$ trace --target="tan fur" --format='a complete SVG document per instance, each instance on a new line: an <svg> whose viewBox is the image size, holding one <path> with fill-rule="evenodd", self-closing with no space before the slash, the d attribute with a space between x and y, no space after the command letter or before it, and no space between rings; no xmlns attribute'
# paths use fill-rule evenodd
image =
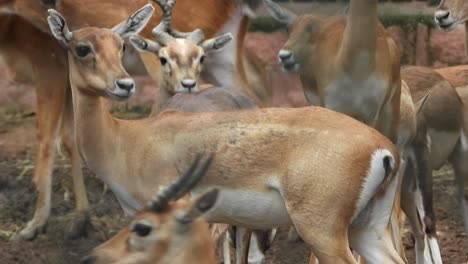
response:
<svg viewBox="0 0 468 264"><path fill-rule="evenodd" d="M452 131L450 132L460 131L463 116L461 99L448 81L431 69L423 67L417 67L406 67L402 69L402 77L407 83L409 85L414 102L418 102L424 98L429 92L430 94L423 106L419 111L418 115L418 119L424 119L427 126L429 128L440 131Z"/></svg>
<svg viewBox="0 0 468 264"><path fill-rule="evenodd" d="M215 257L214 246L207 223L203 219L198 219L188 224L183 225L175 219L178 213L186 211L190 205L182 202L178 202L170 205L169 209L161 213L155 213L148 209L136 215L132 221L134 223L144 220L151 224L154 227L157 239L145 249L144 253L132 250L131 246L126 246L132 235L128 227L126 227L108 241L94 249L93 254L96 260L92 263L99 264L119 263L123 261L127 263L156 264L181 264L188 263L213 264L217 263Z"/></svg>
<svg viewBox="0 0 468 264"><path fill-rule="evenodd" d="M204 178L195 190L199 191L215 185L221 189L250 190L266 193L278 190L283 198L292 221L303 239L309 244L322 263L355 263L350 252L347 238L348 228L356 211L356 205L369 168L371 155L378 149L387 149L395 161L392 171L381 185L379 193L385 192L385 187L394 177L399 161L395 146L380 133L349 117L326 109L313 107L297 109L269 109L234 112L200 113L196 114L166 111L154 118L130 121L114 119L107 111L105 101L101 96L107 94L106 88L94 84L126 77L127 72L110 72L103 76L93 74L90 82L88 67L69 52L70 75L76 119L76 136L81 154L89 168L105 181L113 185L121 186L140 203L147 201L160 185L165 184L178 175L177 170L185 170L198 152L216 152L216 157ZM113 62L118 60L120 44L109 31L102 31L96 38L89 34L80 34L81 38L74 34L71 46L76 42L89 42L97 46L106 46L109 52L114 52ZM96 73L102 72L101 63L96 63ZM105 58L98 53L95 58ZM114 252L118 254L121 244ZM155 177L156 170L161 177Z"/></svg>
<svg viewBox="0 0 468 264"><path fill-rule="evenodd" d="M12 15L0 15L0 53L10 67L14 67L13 71L16 75L34 81L37 101L36 120L38 147L38 153L36 159L36 165L33 178L38 194L34 216L25 229L19 233L21 238L28 239L33 239L46 223L50 213L51 203L51 180L55 153L54 149L56 140L61 136L72 161L72 176L74 184L74 195L76 203L76 211L75 224L86 220L88 204L81 171L81 162L74 144L73 129L73 116L71 111L67 110L66 103L71 107L71 97L68 88L68 75L66 54L54 38L41 32L19 17ZM23 61L22 65L18 69L16 61ZM79 233L71 234L78 235L83 230L74 230ZM42 48L37 48L39 42Z"/></svg>
<svg viewBox="0 0 468 264"><path fill-rule="evenodd" d="M50 206L50 181L54 157L53 145L59 129L61 116L67 119L70 115L63 112L65 105L72 102L65 102L65 95L68 84L67 56L52 36L41 33L38 29L50 34L46 19L46 7L42 6L38 0L10 0L0 2L0 10L18 14L30 24L19 18L9 19L13 16L1 16L2 54L6 59L16 80L27 80L34 79L38 98L37 121L39 148L35 171L38 193L35 216L23 234L23 238L32 238L46 223ZM108 26L127 18L129 14L142 6L146 1L141 0L133 1L122 0L114 1L81 1L63 0L57 8L65 13L67 20L76 27L87 25ZM200 1L194 6L191 1L181 0L174 14L174 24L184 30L197 26L204 30L207 36L215 34L234 10L234 1L216 1L210 0ZM80 171L73 166L73 178L75 182L77 205L80 211L87 212L88 204L86 199ZM159 74L159 63L152 54L141 54L150 73ZM159 22L161 12L157 11L151 23L155 24ZM74 139L72 135L65 136L72 145L66 149L73 150ZM80 168L79 158L73 158L75 164ZM64 128L63 131L72 131L74 128ZM149 36L151 25L145 33ZM69 126L74 123L65 121ZM216 10L216 12L210 12L206 10Z"/></svg>
<svg viewBox="0 0 468 264"><path fill-rule="evenodd" d="M282 49L292 52L298 66L297 71L300 75L306 97L311 104L318 105L331 108L349 115L365 123L373 126L395 142L397 137L397 130L399 118L400 92L400 79L399 72L400 68L399 53L395 43L378 21L377 16L377 0L353 0L351 4L349 18L339 17L320 18L310 15L302 15L293 20L289 26L289 38ZM355 95L357 100L364 95L355 88L371 77L379 79L381 83L373 88L379 96L366 98L365 105L374 106L373 110L366 108L359 111L347 112L347 102L334 102L333 106L325 104L332 86L339 85L338 89L343 93L347 93L350 100ZM344 78L348 78L355 83L352 87L333 83Z"/></svg>
<svg viewBox="0 0 468 264"><path fill-rule="evenodd" d="M468 183L468 168L466 160L468 159L466 144L466 135L468 135L468 66L462 65L463 66L448 67L435 70L448 80L456 90L463 103L463 134L454 151L451 156L450 161L454 169L455 176L457 181L458 191L457 195L462 208L462 212L464 219L465 230L468 231L468 201L467 197Z"/></svg>
<svg viewBox="0 0 468 264"><path fill-rule="evenodd" d="M403 185L402 198L402 206L410 222L415 239L416 258L419 262L424 260L424 245L429 246L426 239L436 239L436 233L435 218L432 203L432 170L438 168L446 162L453 151L459 138L463 119L463 108L461 100L453 87L440 75L430 68L411 66L402 69L402 78L409 86L412 96L417 108L417 128L414 139L409 146L409 152L414 154L408 156L406 163L415 168L407 171ZM414 184L421 193L422 203L421 207L425 209L423 218L419 212L413 187ZM434 255L434 248L427 249Z"/></svg>
<svg viewBox="0 0 468 264"><path fill-rule="evenodd" d="M465 53L468 54L468 21L467 23L468 15L468 2L461 0L442 0L435 14L435 20L437 25L446 30L451 30L455 29L457 25L461 24L465 24ZM439 15L443 17L443 19L438 19Z"/></svg>
<svg viewBox="0 0 468 264"><path fill-rule="evenodd" d="M185 112L205 112L228 111L257 108L254 102L250 98L231 90L218 87L212 87L196 93L179 93L173 96L164 109L174 109Z"/></svg>
<svg viewBox="0 0 468 264"><path fill-rule="evenodd" d="M154 5L156 10L145 30L140 33L144 38L151 38L151 30L161 21L161 12L157 5L152 1L142 0L131 1L123 0L108 0L102 1L86 0L82 1L68 0L61 0L59 5L54 7L58 11L66 18L71 29L75 29L85 26L94 26L102 28L107 28L116 24L127 18L130 14L148 2ZM237 5L236 1L224 1L205 0L197 1L196 6L192 0L179 0L173 13L173 23L176 28L182 31L190 31L196 28L201 28L204 32L206 37L210 38L219 31L219 30L236 11ZM46 8L41 5L39 0L11 0L0 5L0 9L7 9L21 16L43 31L49 33L49 30L46 19ZM269 96L267 97L258 97L258 86L254 85L252 92L250 86L250 80L256 76L264 76L256 71L252 71L248 73L248 79L233 80L247 95L252 97L260 106L271 106L271 95L265 94L262 90L269 91L264 88L260 88L262 96ZM159 62L150 54L141 53L141 57L149 74L157 81L159 78ZM239 31L246 32L248 24L248 19L244 18L247 22L240 25ZM242 46L245 34L240 34L236 41ZM163 98L161 103L156 103L156 108L166 103L165 98ZM249 58L246 63L250 67L252 58ZM240 66L237 70L244 70ZM241 76L247 74L240 72ZM256 84L255 79L252 84ZM98 14L95 10L99 10Z"/></svg>
<svg viewBox="0 0 468 264"><path fill-rule="evenodd" d="M321 18L311 15L296 16L288 25L289 38L281 50L292 52L293 60L288 61L295 64L292 69L288 69L287 60L283 62L285 69L299 74L304 90L305 96L311 105L320 105L351 116L375 128L396 143L401 152L408 143L414 128L414 118L411 105L406 101L401 101L400 57L397 45L378 20L377 15L377 0L353 0L350 4L350 9L347 17L335 17ZM404 259L404 252L401 241L396 241L399 237L399 227L389 225L389 229L393 228L395 248L399 249L399 253ZM399 195L397 193L392 217L398 217L401 213L399 207ZM400 126L400 105L406 108L401 111L406 110ZM398 139L399 133L406 132L405 139ZM371 84L366 83L373 79L377 81ZM361 91L366 86L371 90Z"/></svg>

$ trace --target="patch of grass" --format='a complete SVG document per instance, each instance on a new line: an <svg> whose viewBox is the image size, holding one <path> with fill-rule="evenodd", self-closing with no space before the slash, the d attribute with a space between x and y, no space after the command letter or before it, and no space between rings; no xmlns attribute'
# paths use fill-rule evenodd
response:
<svg viewBox="0 0 468 264"><path fill-rule="evenodd" d="M139 105L129 106L129 105L125 103L123 104L115 104L110 107L110 112L115 116L119 118L126 119L138 119L149 116L151 112L151 106L149 105Z"/></svg>

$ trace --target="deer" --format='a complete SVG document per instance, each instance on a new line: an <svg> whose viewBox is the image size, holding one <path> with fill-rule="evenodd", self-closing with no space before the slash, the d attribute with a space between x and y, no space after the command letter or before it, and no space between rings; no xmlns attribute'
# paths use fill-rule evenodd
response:
<svg viewBox="0 0 468 264"><path fill-rule="evenodd" d="M4 19L8 22L3 29L5 33L5 50L2 55L8 57L9 62L18 62L20 57L29 56L26 60L30 61L36 71L34 74L36 94L38 94L37 111L38 120L37 124L39 149L34 172L34 180L38 194L36 202L34 217L28 222L26 227L18 233L17 239L34 239L38 233L44 231L50 213L51 203L50 193L51 185L51 173L53 169L55 154L53 143L59 140L59 131L63 131L61 139L67 142L67 149L74 153L72 167L77 214L72 230L68 236L72 238L83 236L86 232L86 228L89 222L88 211L88 203L81 174L81 166L79 156L74 146L73 127L73 113L71 105L71 97L69 89L67 54L60 47L51 34L49 27L45 18L45 7L55 7L69 14L70 20L75 26L86 25L112 25L124 19L140 6L138 3L147 1L124 1L114 0L98 1L42 0L10 0L0 2L0 12L9 16L16 15L14 19ZM174 23L184 29L191 28L192 24L201 28L208 34L227 29L234 29L245 34L248 22L247 18L243 18L239 10L242 6L234 5L234 1L227 1L225 5L218 1L207 0L194 6L192 1L183 1L175 14ZM145 66L157 68L148 72L159 74L159 62L148 54L142 56L147 58ZM225 65L239 65L233 56L225 56L218 59L214 53L212 62L230 59ZM39 42L42 49L52 52L40 54L45 57L40 59L38 51L31 55L30 50L36 50ZM193 18L189 21L180 13L187 10L191 12ZM237 73L229 69L224 76L230 76L237 79ZM197 13L204 14L203 19L194 24ZM249 78L263 73L259 71L248 72ZM232 51L241 50L242 45L236 43L235 48L231 46ZM227 79L221 79L227 83L233 82ZM207 12L215 8L217 12ZM157 21L157 17L149 22ZM268 95L268 89L263 95ZM207 69L211 63L207 62ZM157 102L154 109L158 109Z"/></svg>
<svg viewBox="0 0 468 264"><path fill-rule="evenodd" d="M203 178L214 156L210 156L200 165L201 156L198 156L185 173L155 194L146 207L134 216L129 225L105 243L95 248L91 254L82 259L82 264L117 263L171 263L175 264L190 263L199 263L216 264L214 245L210 235L208 223L202 219L203 215L215 205L219 197L219 190L214 188L188 202L181 199Z"/></svg>
<svg viewBox="0 0 468 264"><path fill-rule="evenodd" d="M51 206L51 179L55 154L54 147L55 143L61 141L70 158L73 183L73 190L75 202L74 219L67 235L71 239L85 234L89 219L88 213L89 207L81 169L82 163L74 143L73 128L73 111L71 105L71 94L69 89L68 76L66 53L53 37L42 32L17 15L9 15L1 14L0 19L0 53L8 66L13 67L12 71L14 74L33 81L35 86L37 110L36 121L38 147L35 168L33 178L37 191L36 210L32 219L24 229L20 231L13 239L32 239L45 229ZM18 61L24 62L21 67L16 67ZM39 53L37 46L39 42L42 48Z"/></svg>
<svg viewBox="0 0 468 264"><path fill-rule="evenodd" d="M417 127L415 136L410 145L406 171L402 187L404 191L401 205L410 222L415 239L416 263L442 263L441 256L431 256L423 248L428 247L437 248L436 241L436 219L432 203L432 170L438 169L453 157L457 150L463 125L463 104L459 96L450 83L434 70L424 67L411 66L402 68L401 74L402 78L408 85L414 101L419 103L417 111ZM417 200L422 200L419 205L405 201Z"/></svg>
<svg viewBox="0 0 468 264"><path fill-rule="evenodd" d="M468 155L468 145L467 141L468 127L468 94L466 89L468 82L468 68L465 64L464 65L456 66L437 69L434 70L444 77L455 89L462 101L463 105L463 120L461 136L448 160L451 165L452 165L456 182L457 190L457 197L461 210L465 231L468 232L468 196L467 192L468 188L468 169L467 165Z"/></svg>
<svg viewBox="0 0 468 264"><path fill-rule="evenodd" d="M175 109L186 112L227 111L256 108L255 103L248 97L242 94L241 90L236 87L211 87L200 90L198 83L204 62L209 59L213 51L219 51L233 39L231 33L226 33L209 42L203 42L205 38L202 30L196 29L191 32L181 32L174 29L171 24L171 17L176 1L156 1L163 11L163 17L160 24L153 29L153 36L157 42L137 36L132 36L129 40L138 51L156 54L160 61L163 69L159 80L161 97L168 91L180 91L172 95L166 105L161 105L161 110L170 109ZM257 230L252 240L250 254L246 253L249 246L241 243L249 239L250 233L240 228L236 240L237 253L236 260L246 262L248 257L250 263L264 263L264 252L268 247L259 248L257 235L265 235ZM226 253L224 262L228 263L231 257ZM267 240L272 241L273 236ZM184 92L187 88L190 92ZM224 247L228 247L225 241ZM225 252L229 250L225 248Z"/></svg>
<svg viewBox="0 0 468 264"><path fill-rule="evenodd" d="M226 87L233 83L237 83L244 93L253 98L259 106L271 106L271 88L259 85L248 85L256 83L256 78L265 74L262 70L257 68L256 64L260 63L258 58L246 55L243 48L243 43L249 22L249 18L244 13L246 3L242 1L224 1L206 0L198 1L195 5L193 1L183 0L178 6L174 15L175 26L185 31L202 28L207 37L211 37L220 32L233 32L236 42L227 47L230 51L221 56L213 54L210 60L206 62L206 69L201 76L207 82ZM86 0L79 2L72 0L36 0L32 2L28 0L12 0L0 5L0 10L20 15L44 32L50 32L45 17L46 7L54 8L69 17L71 29L90 25L100 27L108 27L124 19L140 6L147 3L147 0L128 1L120 0L108 0L96 2L91 0ZM149 54L139 54L148 72L154 80L159 80L159 63ZM161 13L157 13L149 22L149 26L142 31L142 35L147 38L151 38L151 30L161 19ZM159 109L160 105L164 105L170 94L163 98L156 98L154 109ZM90 12L90 10L100 10L100 12Z"/></svg>
<svg viewBox="0 0 468 264"><path fill-rule="evenodd" d="M441 0L440 4L434 14L435 24L442 29L448 31L455 29L458 25L463 24L465 25L465 53L468 54L468 28L467 24L468 16L468 6L466 1L458 0Z"/></svg>
<svg viewBox="0 0 468 264"><path fill-rule="evenodd" d="M351 0L348 17L338 16L323 18L307 14L299 16L270 0L263 0L264 4L272 17L281 23L287 25L289 38L278 53L279 61L286 72L298 74L301 80L306 98L310 104L325 107L348 115L366 124L375 128L397 144L402 153L401 158L405 159L405 151L413 135L415 125L414 106L406 103L412 98L401 99L402 94L408 96L410 91L402 92L402 83L400 75L400 58L398 48L393 40L378 20L377 13L377 0ZM397 224L397 217L400 213L396 205L390 226L395 246L404 257L404 251ZM408 111L400 117L400 111ZM367 30L361 30L365 26Z"/></svg>
<svg viewBox="0 0 468 264"><path fill-rule="evenodd" d="M395 146L386 136L350 117L321 107L255 109L236 112L217 112L189 113L167 110L156 116L140 120L121 120L112 116L106 109L106 100L127 100L135 91L134 83L122 65L123 37L143 29L150 13L147 6L134 15L130 27L125 23L118 24L113 30L88 27L70 31L63 16L50 9L48 20L53 34L68 51L71 86L75 119L75 132L78 149L85 163L115 194L124 210L131 215L140 210L160 185L166 185L178 175L178 171L185 171L199 152L217 153L204 177L190 193L195 196L215 187L219 189L218 201L203 217L210 223L223 223L257 229L263 229L293 225L321 263L356 263L350 251L350 245L370 263L404 263L393 247L390 235L386 231L398 184L397 174L400 164L399 154Z"/></svg>

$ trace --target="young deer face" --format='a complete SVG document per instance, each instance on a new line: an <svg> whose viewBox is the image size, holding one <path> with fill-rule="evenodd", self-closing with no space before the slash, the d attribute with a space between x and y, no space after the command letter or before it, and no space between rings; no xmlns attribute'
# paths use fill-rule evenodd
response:
<svg viewBox="0 0 468 264"><path fill-rule="evenodd" d="M129 225L108 241L94 249L92 254L83 260L83 263L107 264L114 263L185 263L175 260L186 254L194 254L193 259L198 254L212 254L213 246L208 225L206 222L198 217L203 214L208 203L214 204L217 195L217 191L213 191L206 194L189 206L183 203L173 203L163 212L156 212L149 210L138 214ZM203 210L200 210L200 204L203 204ZM199 261L192 260L196 263L203 263Z"/></svg>
<svg viewBox="0 0 468 264"><path fill-rule="evenodd" d="M468 20L468 2L465 0L442 0L438 8L435 13L434 17L436 25L437 25L443 29L448 30L452 30L458 25Z"/></svg>
<svg viewBox="0 0 468 264"><path fill-rule="evenodd" d="M321 19L315 16L309 15L298 16L292 12L282 7L270 0L263 0L270 14L278 21L288 26L288 30L289 38L278 54L278 57L285 71L296 73L300 71L300 69L304 67L307 61L313 59L313 54L315 54L316 45L315 45L318 40L316 36Z"/></svg>
<svg viewBox="0 0 468 264"><path fill-rule="evenodd" d="M57 12L53 10L49 10L48 22L53 34L68 51L70 63L70 81L79 89L89 94L109 97L115 100L121 100L126 99L134 93L135 89L135 84L133 80L125 70L122 64L122 56L125 49L124 43L122 37L136 34L141 31L149 20L154 10L151 5L147 5L135 13L126 21L116 26L112 29L89 28L85 28L70 32L63 17Z"/></svg>
<svg viewBox="0 0 468 264"><path fill-rule="evenodd" d="M214 251L207 223L198 218L214 206L218 198L219 190L213 189L198 197L190 204L179 202L174 202L191 190L202 178L212 161L212 155L199 167L200 155L186 172L170 185L159 192L151 202L148 209L138 214L129 225L108 241L94 249L93 253L84 259L82 263L89 264L94 263L98 264L123 263L160 263L175 264L190 263L209 263L214 260Z"/></svg>
<svg viewBox="0 0 468 264"><path fill-rule="evenodd" d="M171 25L171 18L172 10L176 2L175 0L154 0L161 8L163 12L163 18L159 25L153 29L153 35L157 41L155 42L136 36L130 38L131 42L138 50L155 53L159 58L161 64L162 78L162 86L167 94L171 95L182 92L195 92L199 91L197 81L202 70L205 55L212 51L220 49L232 39L232 35L228 33L215 38L204 41L204 36L202 31L197 29L189 33L184 33L174 30Z"/></svg>

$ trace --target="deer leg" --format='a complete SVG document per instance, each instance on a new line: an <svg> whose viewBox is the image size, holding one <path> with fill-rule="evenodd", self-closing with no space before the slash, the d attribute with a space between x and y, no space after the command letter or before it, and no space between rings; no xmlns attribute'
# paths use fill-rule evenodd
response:
<svg viewBox="0 0 468 264"><path fill-rule="evenodd" d="M62 142L69 155L71 162L71 170L73 182L73 190L75 201L75 216L70 229L67 234L67 238L74 239L87 235L87 228L90 224L88 210L89 212L89 204L86 193L82 170L82 161L75 144L73 112L72 100L70 90L68 90L62 124Z"/></svg>
<svg viewBox="0 0 468 264"><path fill-rule="evenodd" d="M327 226L318 226L316 227L310 222L314 220L311 219L307 211L307 205L297 206L287 206L285 207L287 208L292 221L300 237L311 247L312 253L309 260L309 263L316 263L316 258L320 264L345 264L357 263L349 247L347 226L342 224L343 219L336 219L337 223L327 223Z"/></svg>
<svg viewBox="0 0 468 264"><path fill-rule="evenodd" d="M426 141L416 143L414 147L414 155L416 167L417 181L416 188L420 193L422 206L417 207L419 216L424 227L425 238L425 245L426 243L424 254L425 261L431 263L442 263L441 255L437 240L435 216L433 205L433 194L432 187L433 183L432 174L432 170L429 165L429 150Z"/></svg>
<svg viewBox="0 0 468 264"><path fill-rule="evenodd" d="M236 264L247 264L248 262L248 253L252 231L249 229L243 227L237 226L236 231Z"/></svg>
<svg viewBox="0 0 468 264"><path fill-rule="evenodd" d="M425 234L423 230L423 226L420 218L418 214L418 207L417 202L421 208L422 206L421 201L421 197L419 191L416 187L416 183L417 181L416 177L415 164L415 160L411 158L408 158L407 166L406 168L402 185L402 193L401 206L407 217L410 224L411 228L415 241L415 249L416 263L419 264L424 263L425 239Z"/></svg>
<svg viewBox="0 0 468 264"><path fill-rule="evenodd" d="M65 87L67 87L68 77L62 78L57 76L50 81L46 80L36 79L37 112L36 119L37 127L38 151L33 179L36 187L37 193L36 207L33 219L29 221L25 228L19 232L19 238L28 240L34 239L39 231L43 231L50 213L51 203L51 189L53 166L55 156L54 145L57 138L60 125L60 121L64 106L65 96ZM36 75L41 77L41 74Z"/></svg>
<svg viewBox="0 0 468 264"><path fill-rule="evenodd" d="M467 164L468 156L468 150L463 149L461 142L459 141L455 149L450 158L450 161L452 165L454 170L454 174L458 190L457 191L457 198L459 201L463 218L464 226L466 232L468 233L468 195L465 195L465 190L468 190L468 162Z"/></svg>
<svg viewBox="0 0 468 264"><path fill-rule="evenodd" d="M276 235L276 228L271 230L253 230L253 234L251 237L248 255L248 264L261 264L265 263L265 253L271 246L273 240Z"/></svg>

